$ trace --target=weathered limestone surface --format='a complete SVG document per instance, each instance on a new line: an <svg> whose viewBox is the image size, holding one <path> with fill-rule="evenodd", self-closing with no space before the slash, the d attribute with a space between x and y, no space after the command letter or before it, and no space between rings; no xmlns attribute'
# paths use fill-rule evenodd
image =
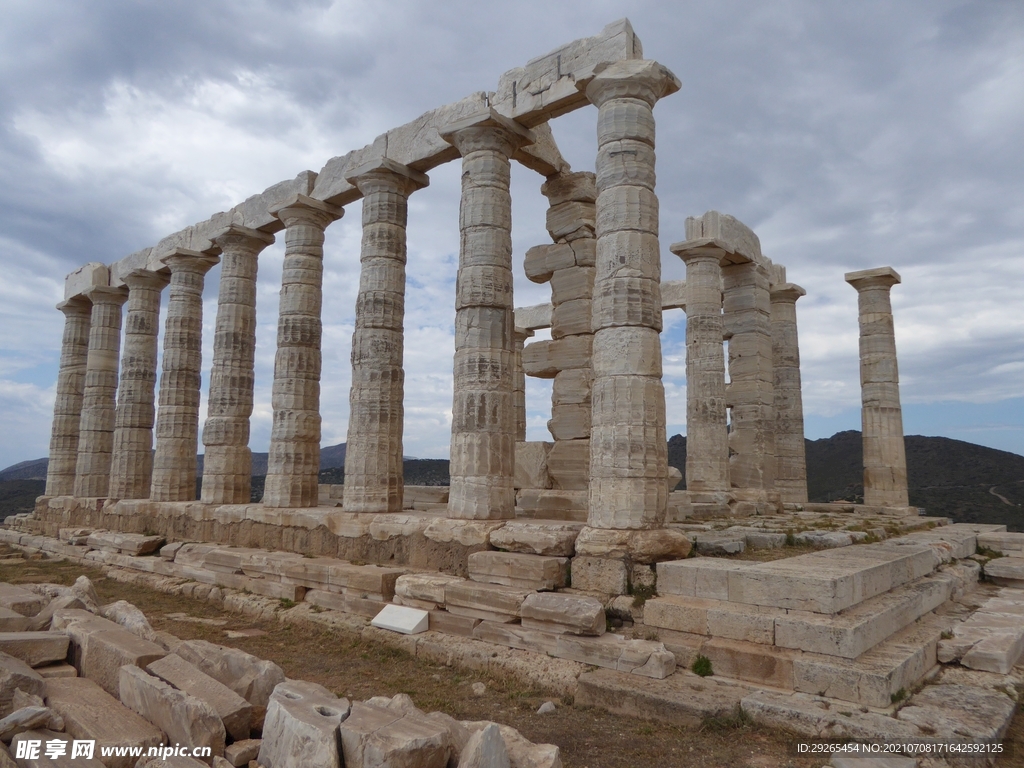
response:
<svg viewBox="0 0 1024 768"><path fill-rule="evenodd" d="M274 662L262 660L243 651L218 645L203 640L193 640L182 643L173 652L197 667L206 674L223 684L248 701L254 707L254 722L261 721L274 688L286 679L283 672Z"/></svg>
<svg viewBox="0 0 1024 768"><path fill-rule="evenodd" d="M246 700L230 689L201 671L178 655L171 654L147 665L147 671L181 691L205 702L217 713L224 725L227 735L234 740L241 740L249 738L252 715L252 707Z"/></svg>
<svg viewBox="0 0 1024 768"><path fill-rule="evenodd" d="M600 600L592 597L552 593L539 593L526 596L521 608L522 624L524 628L580 635L602 635L606 630L606 621L604 607Z"/></svg>
<svg viewBox="0 0 1024 768"><path fill-rule="evenodd" d="M6 608L24 616L35 617L46 604L46 598L21 586L5 583L0 583L0 607Z"/></svg>
<svg viewBox="0 0 1024 768"><path fill-rule="evenodd" d="M526 441L526 378L522 360L522 355L526 339L534 335L533 331L515 325L513 332L514 351L513 356L513 388L514 430L517 447ZM516 487L520 487L518 471L519 463L517 459L516 464L517 471L516 480Z"/></svg>
<svg viewBox="0 0 1024 768"><path fill-rule="evenodd" d="M451 754L451 739L448 726L442 721L412 711L408 712L361 703L353 703L349 717L340 724L340 737L344 766L415 766L419 768L445 768Z"/></svg>
<svg viewBox="0 0 1024 768"><path fill-rule="evenodd" d="M520 552L528 554L570 557L575 553L575 541L584 524L559 521L511 521L490 535L490 544L499 549L511 552Z"/></svg>
<svg viewBox="0 0 1024 768"><path fill-rule="evenodd" d="M274 414L263 505L273 508L317 506L321 421L319 406L321 368L323 249L325 227L343 215L342 209L302 195L298 195L281 204L273 211L286 226L286 240L272 399Z"/></svg>
<svg viewBox="0 0 1024 768"><path fill-rule="evenodd" d="M156 444L153 466L151 497L154 501L188 501L195 500L202 354L202 295L205 275L220 259L192 251L179 249L163 259L171 273L163 346L164 353L160 383L159 408L156 421Z"/></svg>
<svg viewBox="0 0 1024 768"><path fill-rule="evenodd" d="M137 636L113 622L88 613L64 610L55 615L54 624L64 624L67 633L71 640L75 666L80 670L82 677L92 680L113 696L118 696L120 688L120 671L123 666L134 666L143 667L149 663L165 656L167 652L161 646Z"/></svg>
<svg viewBox="0 0 1024 768"><path fill-rule="evenodd" d="M81 295L58 304L58 308L65 316L65 321L50 442L45 494L50 497L73 494L78 453L79 435L86 375L90 331L91 303Z"/></svg>
<svg viewBox="0 0 1024 768"><path fill-rule="evenodd" d="M799 286L785 281L772 285L770 290L774 388L775 430L775 449L776 463L774 488L780 492L783 503L804 503L808 502L799 351L796 306L796 301L807 293Z"/></svg>
<svg viewBox="0 0 1024 768"><path fill-rule="evenodd" d="M163 274L136 270L124 276L123 281L129 290L114 435L109 496L118 499L149 498L153 463L153 432L155 417L154 399L157 374L157 343L161 292L169 278Z"/></svg>
<svg viewBox="0 0 1024 768"><path fill-rule="evenodd" d="M41 695L44 688L43 678L27 664L21 660L0 651L0 717L5 717L12 712L15 691L19 689L25 693L33 695Z"/></svg>
<svg viewBox="0 0 1024 768"><path fill-rule="evenodd" d="M864 467L864 504L874 506L908 507L908 499L905 449L899 389L899 380L890 295L891 286L901 283L901 277L890 266L874 269L848 273L844 277L858 292L860 335L860 363L862 398L862 424Z"/></svg>
<svg viewBox="0 0 1024 768"><path fill-rule="evenodd" d="M478 582L540 590L551 590L567 586L569 558L505 552L483 551L470 554L468 566L470 579Z"/></svg>
<svg viewBox="0 0 1024 768"><path fill-rule="evenodd" d="M254 362L256 339L256 283L259 253L275 240L272 235L237 225L233 225L210 238L221 250L221 267L207 418L202 435L205 451L201 499L206 504L241 504L250 502L251 470L251 452L248 446L250 433L249 420L253 409Z"/></svg>
<svg viewBox="0 0 1024 768"><path fill-rule="evenodd" d="M31 667L36 667L57 661L63 661L67 655L69 639L64 633L42 631L38 632L30 631L0 633L0 651L23 661Z"/></svg>
<svg viewBox="0 0 1024 768"><path fill-rule="evenodd" d="M593 373L590 454L589 525L601 528L644 528L663 524L667 506L667 445L665 431L665 403L661 363L660 250L658 240L658 203L655 191L653 107L657 100L680 89L679 79L655 61L623 61L605 67L584 86L587 98L598 107L598 135L596 223L597 245L593 302Z"/></svg>
<svg viewBox="0 0 1024 768"><path fill-rule="evenodd" d="M126 746L147 748L162 745L164 738L160 729L126 707L94 682L84 678L47 679L44 693L47 705L64 719L66 733L73 739L91 739L96 741L96 755L103 747ZM133 768L138 758L113 756L108 764L112 768Z"/></svg>
<svg viewBox="0 0 1024 768"><path fill-rule="evenodd" d="M361 268L351 355L352 369L349 428L345 461L345 510L355 512L400 512L403 508L404 336L406 233L409 194L429 184L425 175L385 159L353 170L349 178L363 194Z"/></svg>
<svg viewBox="0 0 1024 768"><path fill-rule="evenodd" d="M79 431L78 453L73 492L75 497L106 497L108 493L116 407L115 398L118 380L118 358L121 330L121 307L128 297L127 289L93 287L85 293L92 304L89 335L89 343Z"/></svg>
<svg viewBox="0 0 1024 768"><path fill-rule="evenodd" d="M347 699L339 698L322 686L313 683L293 680L279 683L270 698L257 762L269 768L288 768L299 765L320 766L327 768L338 768L342 767L339 732L339 726L349 716L350 704Z"/></svg>
<svg viewBox="0 0 1024 768"><path fill-rule="evenodd" d="M513 486L516 432L513 396L514 329L511 228L510 159L516 148L533 141L532 133L489 109L444 129L441 136L456 146L463 159L462 198L460 209L461 240L456 295L454 386L448 516L455 518L501 519L514 517L515 495Z"/></svg>

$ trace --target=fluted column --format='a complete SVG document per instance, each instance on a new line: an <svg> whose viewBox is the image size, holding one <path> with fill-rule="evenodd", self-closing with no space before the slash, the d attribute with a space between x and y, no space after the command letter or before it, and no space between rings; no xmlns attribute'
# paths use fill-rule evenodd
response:
<svg viewBox="0 0 1024 768"><path fill-rule="evenodd" d="M659 218L655 182L655 127L652 108L658 99L679 89L679 80L663 66L651 61L633 60L614 63L601 71L586 86L586 96L598 108L597 201L596 225L597 249L592 311L593 355L592 416L590 449L589 526L596 528L634 529L663 525L667 507L668 485L665 396L662 382Z"/></svg>
<svg viewBox="0 0 1024 768"><path fill-rule="evenodd" d="M155 414L154 399L157 374L157 351L161 290L169 283L166 275L137 269L122 278L129 290L125 326L125 334L113 443L109 497L117 499L148 499L151 488L153 461L153 433Z"/></svg>
<svg viewBox="0 0 1024 768"><path fill-rule="evenodd" d="M515 441L521 442L526 440L527 421L526 416L526 378L522 360L522 355L526 339L534 336L534 331L527 329L515 327L513 331L514 350L513 361L513 404L515 428Z"/></svg>
<svg viewBox="0 0 1024 768"><path fill-rule="evenodd" d="M273 423L263 505L276 508L317 506L321 430L320 395L322 319L323 246L325 228L343 215L342 209L302 195L297 195L272 211L286 226L286 244L280 300L277 346L272 397Z"/></svg>
<svg viewBox="0 0 1024 768"><path fill-rule="evenodd" d="M686 264L686 341L687 427L686 486L689 491L726 491L729 487L729 455L723 334L721 249L716 248L698 248L676 252Z"/></svg>
<svg viewBox="0 0 1024 768"><path fill-rule="evenodd" d="M770 316L771 308L767 266L751 261L723 267L724 287L723 310L725 336L729 339L729 363L730 382L726 390L727 403L731 409L731 429L729 435L731 485L736 488L766 490L774 489L775 451L774 375Z"/></svg>
<svg viewBox="0 0 1024 768"><path fill-rule="evenodd" d="M273 235L237 225L232 225L210 239L221 248L221 269L207 415L202 437L205 448L201 501L212 504L248 504L251 497L250 417L253 409L255 347L256 343L256 284L259 253L275 240Z"/></svg>
<svg viewBox="0 0 1024 768"><path fill-rule="evenodd" d="M65 316L65 320L50 441L45 496L71 495L74 490L79 441L79 434L86 374L90 329L91 304L85 297L77 296L56 306Z"/></svg>
<svg viewBox="0 0 1024 768"><path fill-rule="evenodd" d="M128 297L128 288L93 287L84 293L92 303L85 382L84 386L74 487L74 497L108 497L118 378L118 360L121 332L122 306Z"/></svg>
<svg viewBox="0 0 1024 768"><path fill-rule="evenodd" d="M785 282L771 286L771 322L774 378L775 442L776 469L775 474L775 489L779 491L783 502L800 504L808 501L806 461L796 306L796 301L807 293L801 286Z"/></svg>
<svg viewBox="0 0 1024 768"><path fill-rule="evenodd" d="M409 194L429 184L427 176L385 159L356 169L348 178L363 194L360 286L356 302L355 325L351 349L352 379L350 394L350 414L345 460L344 509L355 512L400 512L403 506L404 348L404 328L406 229Z"/></svg>
<svg viewBox="0 0 1024 768"><path fill-rule="evenodd" d="M153 501L190 501L196 499L196 458L198 443L198 422L201 390L202 296L206 272L218 262L218 257L192 251L179 249L163 259L171 274L163 344L164 349L156 427L156 443L151 492Z"/></svg>
<svg viewBox="0 0 1024 768"><path fill-rule="evenodd" d="M462 154L462 196L460 210L460 250L456 292L455 342L453 383L454 387L448 517L475 519L500 519L514 517L515 420L513 402L513 288L511 230L510 157L517 148L534 141L531 132L492 111L448 127L442 134Z"/></svg>
<svg viewBox="0 0 1024 768"><path fill-rule="evenodd" d="M845 274L845 278L858 292L860 339L860 367L862 394L862 428L864 475L864 504L871 506L904 507L909 505L905 448L899 388L899 381L890 293L891 287L902 282L899 275L891 266Z"/></svg>

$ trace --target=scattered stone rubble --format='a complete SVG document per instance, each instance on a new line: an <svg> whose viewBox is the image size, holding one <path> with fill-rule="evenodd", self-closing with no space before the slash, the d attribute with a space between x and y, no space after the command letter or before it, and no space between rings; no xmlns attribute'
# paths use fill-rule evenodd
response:
<svg viewBox="0 0 1024 768"><path fill-rule="evenodd" d="M300 765L353 768L390 765L427 768L508 766L512 768L557 768L562 765L557 746L532 744L511 728L491 722L460 722L442 713L422 713L405 694L353 703L314 683L287 679L277 665L236 649L198 640L184 641L166 633L154 633L138 609L121 600L96 612L60 606L65 597L42 597L57 585L0 583L0 602L12 612L31 620L49 608L47 626L37 632L0 631L0 765L105 765L109 768L186 768L205 765L256 768L293 768ZM94 759L63 762L11 758L21 739L95 739ZM102 747L137 747L143 750L164 745L211 749L210 758L99 756ZM121 623L102 617L101 613L122 619ZM110 542L106 537L95 537L93 543ZM92 589L84 577L78 586Z"/></svg>

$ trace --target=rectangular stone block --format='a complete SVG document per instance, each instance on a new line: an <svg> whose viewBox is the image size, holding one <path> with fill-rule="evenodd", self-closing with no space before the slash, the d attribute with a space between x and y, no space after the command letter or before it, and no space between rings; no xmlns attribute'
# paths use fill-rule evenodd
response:
<svg viewBox="0 0 1024 768"><path fill-rule="evenodd" d="M339 698L321 685L304 681L289 680L275 688L269 703L257 760L259 764L274 768L278 766L302 765L342 768L338 728L350 713L350 704L347 699Z"/></svg>
<svg viewBox="0 0 1024 768"><path fill-rule="evenodd" d="M95 549L113 551L132 556L140 556L150 554L158 551L165 541L164 536L146 536L142 534L130 533L122 533L114 531L95 531L87 538L87 545Z"/></svg>
<svg viewBox="0 0 1024 768"><path fill-rule="evenodd" d="M561 369L584 368L590 365L593 337L589 335L580 335L559 339L535 341L524 346L522 357L523 369L526 375L541 378L554 378Z"/></svg>
<svg viewBox="0 0 1024 768"><path fill-rule="evenodd" d="M447 586L465 581L463 577L440 573L414 573L401 576L396 580L395 594L400 596L426 602L430 602L438 606L443 606L445 601L445 590Z"/></svg>
<svg viewBox="0 0 1024 768"><path fill-rule="evenodd" d="M587 514L587 494L586 490L571 491L556 489L524 489L519 490L516 497L516 508L522 511L522 515L529 518L586 522Z"/></svg>
<svg viewBox="0 0 1024 768"><path fill-rule="evenodd" d="M626 594L628 583L628 570L624 561L615 559L581 556L576 556L571 562L571 579L574 589L591 592L596 592L613 595Z"/></svg>
<svg viewBox="0 0 1024 768"><path fill-rule="evenodd" d="M553 444L549 442L539 441L517 441L515 449L515 465L514 488L519 489L525 488L546 489L551 487L551 481L547 468L547 457Z"/></svg>
<svg viewBox="0 0 1024 768"><path fill-rule="evenodd" d="M39 667L53 662L64 661L68 654L69 639L66 634L58 632L39 632L23 631L21 632L0 632L0 651L22 660L31 667Z"/></svg>
<svg viewBox="0 0 1024 768"><path fill-rule="evenodd" d="M249 739L252 714L252 707L247 701L236 693L180 657L172 654L147 665L148 671L179 690L205 702L215 711L220 718L228 735L234 740Z"/></svg>
<svg viewBox="0 0 1024 768"><path fill-rule="evenodd" d="M482 551L469 554L468 562L469 576L472 581L520 588L528 590L553 590L567 585L569 558L493 551Z"/></svg>
<svg viewBox="0 0 1024 768"><path fill-rule="evenodd" d="M473 637L474 629L481 623L482 619L464 616L458 616L442 610L430 610L429 615L429 630L462 637Z"/></svg>
<svg viewBox="0 0 1024 768"><path fill-rule="evenodd" d="M517 625L483 621L475 627L471 637L478 640L515 649L545 654L554 654L557 647L556 635Z"/></svg>
<svg viewBox="0 0 1024 768"><path fill-rule="evenodd" d="M168 654L163 648L131 633L115 624L93 617L71 622L66 629L73 645L72 651L76 665L82 676L95 682L112 696L120 696L120 670L125 665L143 667Z"/></svg>
<svg viewBox="0 0 1024 768"><path fill-rule="evenodd" d="M28 630L32 621L32 617L28 617L8 608L0 607L0 632L19 632Z"/></svg>
<svg viewBox="0 0 1024 768"><path fill-rule="evenodd" d="M557 635L556 647L552 655L588 664L658 679L663 679L675 671L675 657L665 649L662 643L642 640L628 640L618 635L606 634L599 637L579 637L571 635Z"/></svg>
<svg viewBox="0 0 1024 768"><path fill-rule="evenodd" d="M584 440L589 439L591 426L591 410L589 404L553 404L551 408L552 417L548 423L549 430L556 441Z"/></svg>
<svg viewBox="0 0 1024 768"><path fill-rule="evenodd" d="M603 604L597 598L567 594L539 593L527 596L521 607L522 626L527 629L535 629L549 632L596 636L603 634L606 630L606 618Z"/></svg>
<svg viewBox="0 0 1024 768"><path fill-rule="evenodd" d="M985 564L984 569L985 575L997 584L1008 587L1019 588L1024 587L1024 557L1007 556L991 560Z"/></svg>
<svg viewBox="0 0 1024 768"><path fill-rule="evenodd" d="M48 679L45 685L45 698L47 706L63 718L67 735L73 739L96 741L96 756L100 754L102 747L140 747L144 750L163 744L163 735L160 729L129 709L90 679L76 678ZM106 764L111 768L134 768L137 758L126 756L111 756Z"/></svg>
<svg viewBox="0 0 1024 768"><path fill-rule="evenodd" d="M439 722L415 713L406 714L361 703L353 703L348 717L340 725L341 748L344 766L378 765L383 766L415 766L419 768L446 768L452 751L451 737L447 728Z"/></svg>
<svg viewBox="0 0 1024 768"><path fill-rule="evenodd" d="M305 594L304 601L328 610L333 610L365 617L371 619L378 614L384 604L382 600L371 600L324 590L310 589Z"/></svg>
<svg viewBox="0 0 1024 768"><path fill-rule="evenodd" d="M17 585L0 582L0 607L5 608L27 617L35 617L50 600L40 595Z"/></svg>
<svg viewBox="0 0 1024 768"><path fill-rule="evenodd" d="M556 441L548 457L548 471L552 478L552 485L553 489L566 490L587 491L589 484L590 440L579 440ZM586 509L585 502L582 509Z"/></svg>
<svg viewBox="0 0 1024 768"><path fill-rule="evenodd" d="M701 651L711 662L714 674L734 679L747 681L789 690L793 690L794 680L794 664L800 653L763 644L720 638L712 638L702 645Z"/></svg>
<svg viewBox="0 0 1024 768"><path fill-rule="evenodd" d="M575 267L575 258L572 248L566 243L535 246L527 250L524 261L524 268L527 276L532 282L541 283L548 282L552 277L555 271ZM517 322L518 326L529 328L534 326L525 326Z"/></svg>
<svg viewBox="0 0 1024 768"><path fill-rule="evenodd" d="M466 581L447 585L445 589L445 603L449 612L459 615L491 620L497 617L500 622L502 615L513 620L519 617L522 603L526 596L531 594L532 590Z"/></svg>
<svg viewBox="0 0 1024 768"><path fill-rule="evenodd" d="M728 581L730 573L750 567L753 563L746 561L735 561L709 557L698 557L684 560L660 562L656 564L658 593L662 595L678 595L713 599L725 601L729 600Z"/></svg>
<svg viewBox="0 0 1024 768"><path fill-rule="evenodd" d="M1024 533L1018 532L1007 532L982 533L977 535L977 545L994 551L1004 555L1019 557L1024 557Z"/></svg>

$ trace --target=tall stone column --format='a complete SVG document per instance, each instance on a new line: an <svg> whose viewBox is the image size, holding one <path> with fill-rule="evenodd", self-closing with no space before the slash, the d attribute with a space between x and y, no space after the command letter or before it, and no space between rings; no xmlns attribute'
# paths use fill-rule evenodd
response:
<svg viewBox="0 0 1024 768"><path fill-rule="evenodd" d="M889 266L847 274L844 279L858 291L860 338L860 365L862 396L862 426L864 477L864 504L871 506L904 507L909 505L904 437L899 392L899 381L890 293L891 287L902 282L899 274Z"/></svg>
<svg viewBox="0 0 1024 768"><path fill-rule="evenodd" d="M128 288L93 287L85 292L92 304L87 362L82 404L74 488L74 497L108 497L116 404L115 399L118 382L118 360L121 334L122 306L128 297Z"/></svg>
<svg viewBox="0 0 1024 768"><path fill-rule="evenodd" d="M701 492L724 491L729 489L729 457L723 331L721 250L717 248L697 248L676 252L686 264L686 344L687 428L686 486L688 491Z"/></svg>
<svg viewBox="0 0 1024 768"><path fill-rule="evenodd" d="M448 517L475 519L501 519L514 517L515 497L514 487L515 430L513 396L514 319L511 230L510 157L518 147L534 142L531 132L492 110L450 126L441 133L462 155L462 196L460 210L460 252L456 291L454 385Z"/></svg>
<svg viewBox="0 0 1024 768"><path fill-rule="evenodd" d="M164 349L156 427L156 440L151 495L154 501L190 501L196 498L196 462L201 382L202 296L206 272L219 261L218 257L183 249L178 249L162 259L171 274L163 344Z"/></svg>
<svg viewBox="0 0 1024 768"><path fill-rule="evenodd" d="M205 449L201 501L212 504L248 504L251 497L251 452L249 448L250 418L253 408L255 347L256 343L256 284L259 253L275 240L273 235L237 225L231 225L211 239L221 250L221 268L207 417L202 436Z"/></svg>
<svg viewBox="0 0 1024 768"><path fill-rule="evenodd" d="M526 440L527 421L526 416L526 377L522 359L522 355L526 339L535 335L532 330L515 327L513 331L514 350L513 361L513 404L515 428L515 440L520 443Z"/></svg>
<svg viewBox="0 0 1024 768"><path fill-rule="evenodd" d="M113 443L109 497L117 499L142 499L150 496L153 462L153 433L155 414L154 399L157 374L157 352L161 290L169 283L166 275L137 269L122 278L129 291L125 325L125 335Z"/></svg>
<svg viewBox="0 0 1024 768"><path fill-rule="evenodd" d="M590 447L589 526L594 528L637 529L664 525L667 506L668 486L665 396L662 381L659 219L655 183L655 127L652 108L658 99L679 89L679 80L663 66L649 60L620 61L605 68L586 85L586 96L598 109L598 151L596 163L596 265L592 307L593 351L592 418Z"/></svg>
<svg viewBox="0 0 1024 768"><path fill-rule="evenodd" d="M363 193L360 287L356 302L355 325L351 349L352 379L350 394L350 414L345 461L344 509L353 512L401 512L403 505L404 351L404 326L406 231L409 195L430 183L425 175L389 160L383 159L355 169L347 178Z"/></svg>
<svg viewBox="0 0 1024 768"><path fill-rule="evenodd" d="M729 365L730 381L726 393L732 416L729 437L731 486L743 489L770 490L774 488L775 442L774 384L769 277L766 267L756 262L750 261L723 267L724 287L724 335L729 341Z"/></svg>
<svg viewBox="0 0 1024 768"><path fill-rule="evenodd" d="M65 321L50 442L45 495L50 496L70 496L74 490L87 362L90 331L91 304L85 297L77 296L56 306L65 316Z"/></svg>
<svg viewBox="0 0 1024 768"><path fill-rule="evenodd" d="M770 288L774 382L775 438L776 469L775 474L775 487L784 503L802 504L808 502L804 429L796 307L796 301L807 293L804 289L792 283L783 282Z"/></svg>
<svg viewBox="0 0 1024 768"><path fill-rule="evenodd" d="M323 246L325 228L344 214L342 209L302 195L297 195L271 210L286 226L286 245L280 299L277 347L272 395L273 423L263 505L275 508L291 508L316 506L318 502L318 480L321 436L320 395L322 319Z"/></svg>

